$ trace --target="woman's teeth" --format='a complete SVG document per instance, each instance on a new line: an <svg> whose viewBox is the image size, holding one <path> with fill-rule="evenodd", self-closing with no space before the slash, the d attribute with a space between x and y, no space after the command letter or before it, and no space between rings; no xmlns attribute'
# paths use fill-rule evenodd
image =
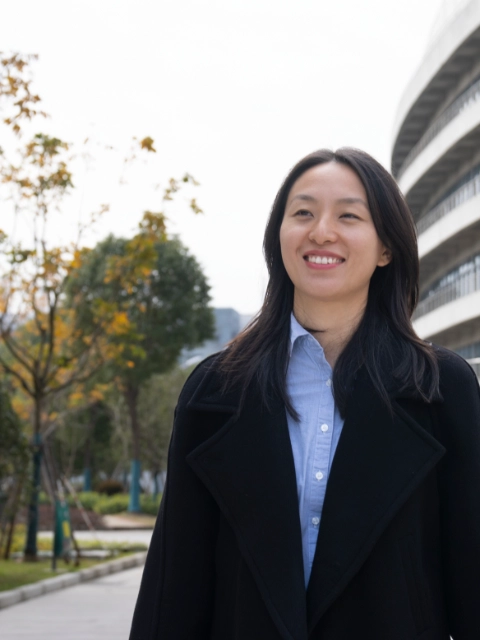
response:
<svg viewBox="0 0 480 640"><path fill-rule="evenodd" d="M306 260L317 264L334 264L343 262L343 259L323 256L319 256L311 255L310 256L306 256Z"/></svg>

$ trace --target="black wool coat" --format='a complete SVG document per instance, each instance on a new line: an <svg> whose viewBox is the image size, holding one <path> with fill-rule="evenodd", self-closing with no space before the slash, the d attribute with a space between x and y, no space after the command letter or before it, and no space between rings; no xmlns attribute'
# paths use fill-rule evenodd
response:
<svg viewBox="0 0 480 640"><path fill-rule="evenodd" d="M329 477L310 582L305 591L299 513L294 465L284 405L265 411L254 389L249 393L239 418L234 416L239 400L235 393L221 394L221 377L215 369L215 357L205 360L189 378L179 399L169 455L167 485L151 543L133 621L130 640L442 640L480 640L480 397L477 379L471 368L458 356L439 347L442 401L428 404L390 384L393 413L381 403L366 372L359 372Z"/></svg>

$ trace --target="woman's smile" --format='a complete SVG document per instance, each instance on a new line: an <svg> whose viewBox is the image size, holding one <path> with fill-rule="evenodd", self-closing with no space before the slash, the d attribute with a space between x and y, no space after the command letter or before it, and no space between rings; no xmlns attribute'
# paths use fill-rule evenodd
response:
<svg viewBox="0 0 480 640"><path fill-rule="evenodd" d="M326 251L312 251L306 253L304 257L307 267L314 269L319 269L321 270L334 268L345 262L344 258L341 257Z"/></svg>

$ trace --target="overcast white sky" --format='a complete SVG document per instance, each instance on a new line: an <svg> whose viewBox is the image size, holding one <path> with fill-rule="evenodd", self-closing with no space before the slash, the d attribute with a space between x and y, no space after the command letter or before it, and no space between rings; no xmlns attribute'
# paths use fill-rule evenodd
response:
<svg viewBox="0 0 480 640"><path fill-rule="evenodd" d="M263 230L273 198L286 172L302 155L321 147L355 146L363 148L389 167L392 131L397 105L408 82L421 61L442 0L243 0L19 0L1 3L0 50L40 54L35 67L36 86L51 117L41 128L79 146L85 138L115 146L119 152L105 153L93 143L89 152L96 157L87 170L80 162L76 167L77 194L63 212L63 221L51 232L69 234L80 208L84 215L99 203L112 204L89 244L109 233L130 234L146 208L158 209L159 192L150 187L188 171L202 184L194 194L206 215L195 217L180 203L170 209L170 226L197 257L209 277L214 306L232 306L242 313L254 313L261 304L266 278L261 251ZM122 158L132 136L154 138L158 152L152 167L140 164L126 175L128 186L118 186Z"/></svg>

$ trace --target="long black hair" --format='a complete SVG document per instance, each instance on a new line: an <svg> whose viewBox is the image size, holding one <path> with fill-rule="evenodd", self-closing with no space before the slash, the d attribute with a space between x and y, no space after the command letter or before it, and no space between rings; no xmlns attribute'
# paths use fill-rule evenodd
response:
<svg viewBox="0 0 480 640"><path fill-rule="evenodd" d="M419 265L415 224L409 208L394 179L376 160L363 151L352 148L341 148L335 152L328 150L320 150L310 154L298 162L286 177L275 199L266 228L263 246L269 277L263 306L254 320L223 352L220 367L225 376L225 387L239 386L244 399L248 387L253 382L258 386L263 403L269 408L274 397L281 398L291 415L298 418L287 394L286 383L290 321L294 298L294 287L283 264L280 246L280 230L289 193L296 180L308 170L323 163L336 162L351 168L360 179L366 191L369 208L378 236L391 255L391 263L375 270L371 278L365 312L355 331L337 359L333 373L333 386L335 401L343 417L356 375L361 367L365 366L379 396L391 407L388 391L384 383L393 373L397 387L411 389L429 403L439 395L439 375L437 359L432 346L418 338L412 327L411 316L418 299L418 285Z"/></svg>

